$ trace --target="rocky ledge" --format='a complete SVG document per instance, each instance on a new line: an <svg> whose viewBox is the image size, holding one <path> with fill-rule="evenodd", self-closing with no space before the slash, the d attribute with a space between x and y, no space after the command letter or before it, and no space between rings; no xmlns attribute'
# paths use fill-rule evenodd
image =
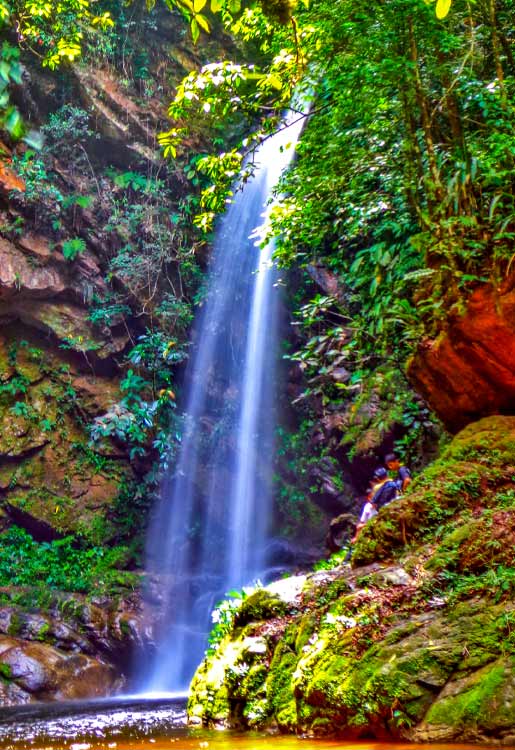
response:
<svg viewBox="0 0 515 750"><path fill-rule="evenodd" d="M107 696L123 690L134 646L140 646L147 636L141 604L137 596L116 601L107 599L89 600L82 596L58 593L49 594L48 601L30 603L35 593L29 589L8 588L0 591L2 603L0 607L0 703L5 706L42 701L81 699Z"/></svg>
<svg viewBox="0 0 515 750"><path fill-rule="evenodd" d="M515 417L491 417L465 428L427 472L416 479L406 497L386 508L364 529L354 552L352 566L341 566L281 581L251 594L236 607L226 609L218 624L212 650L193 679L189 703L190 722L197 724L265 728L318 735L327 734L434 742L455 740L515 745L515 572L511 569L515 531Z"/></svg>

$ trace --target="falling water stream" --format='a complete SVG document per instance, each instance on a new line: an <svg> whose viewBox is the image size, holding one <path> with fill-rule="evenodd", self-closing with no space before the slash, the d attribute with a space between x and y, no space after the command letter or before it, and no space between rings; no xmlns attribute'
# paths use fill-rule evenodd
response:
<svg viewBox="0 0 515 750"><path fill-rule="evenodd" d="M209 270L206 294L196 326L194 350L186 377L185 429L178 458L164 484L161 500L149 533L148 568L155 579L160 581L163 601L155 657L141 669L140 688L147 693L185 690L205 650L211 610L230 588L240 588L261 576L266 566L271 502L276 365L279 303L272 260L273 244L259 249L259 228L266 224L273 188L290 162L304 119L296 115L294 121L264 142L255 155L257 166L254 176L235 197L218 228Z"/></svg>

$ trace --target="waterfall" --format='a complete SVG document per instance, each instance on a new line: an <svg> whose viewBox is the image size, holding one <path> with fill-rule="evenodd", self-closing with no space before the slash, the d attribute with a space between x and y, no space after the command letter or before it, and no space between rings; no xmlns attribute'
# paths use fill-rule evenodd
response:
<svg viewBox="0 0 515 750"><path fill-rule="evenodd" d="M273 455L274 414L278 324L278 298L272 261L273 243L260 250L256 238L267 221L272 190L291 160L303 120L296 114L296 121L267 139L254 155L258 165L254 176L235 197L218 226L207 279L208 288L195 326L194 349L186 375L185 426L177 462L163 483L161 497L148 537L148 571L160 584L162 614L156 635L157 650L150 662L140 668L140 685L145 692L185 691L206 647L212 609L229 589L249 584L265 571L271 507L271 482Z"/></svg>

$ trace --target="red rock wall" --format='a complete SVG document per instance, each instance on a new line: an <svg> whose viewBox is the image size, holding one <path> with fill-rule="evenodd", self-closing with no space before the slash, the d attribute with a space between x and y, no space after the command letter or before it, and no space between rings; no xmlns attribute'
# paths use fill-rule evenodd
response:
<svg viewBox="0 0 515 750"><path fill-rule="evenodd" d="M414 386L424 397L451 431L457 431L468 423L481 417L498 413L515 414L515 277L511 277L498 289L490 285L481 286L470 296L465 314L448 319L448 328L432 341L422 341L408 366L408 375Z"/></svg>

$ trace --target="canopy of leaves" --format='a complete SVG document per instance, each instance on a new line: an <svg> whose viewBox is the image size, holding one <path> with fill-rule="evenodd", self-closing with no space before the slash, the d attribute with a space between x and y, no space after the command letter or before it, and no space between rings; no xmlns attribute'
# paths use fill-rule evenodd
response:
<svg viewBox="0 0 515 750"><path fill-rule="evenodd" d="M512 51L515 10L509 0L437 0L386 0L380 3L353 0L296 2L263 0L234 15L225 7L222 18L232 33L259 46L256 65L241 65L226 60L214 62L185 79L169 109L174 127L160 137L166 153L173 158L181 151L183 139L196 127L216 129L236 122L245 123L252 134L221 154L213 153L197 162L197 169L212 182L204 188L197 224L208 231L230 195L238 165L244 165L244 180L252 169L252 152L275 129L285 109L310 110L295 164L284 179L272 223L277 240L276 259L281 266L306 269L306 281L297 312L304 345L293 357L298 360L310 383L307 395L314 392L329 401L357 393L368 373L385 364L399 372L415 345L438 334L450 315L463 311L468 294L485 280L497 285L512 270L515 217L514 125L515 65ZM322 266L338 281L339 294L310 302L312 269ZM347 382L334 382L330 374L344 366L354 374Z"/></svg>

